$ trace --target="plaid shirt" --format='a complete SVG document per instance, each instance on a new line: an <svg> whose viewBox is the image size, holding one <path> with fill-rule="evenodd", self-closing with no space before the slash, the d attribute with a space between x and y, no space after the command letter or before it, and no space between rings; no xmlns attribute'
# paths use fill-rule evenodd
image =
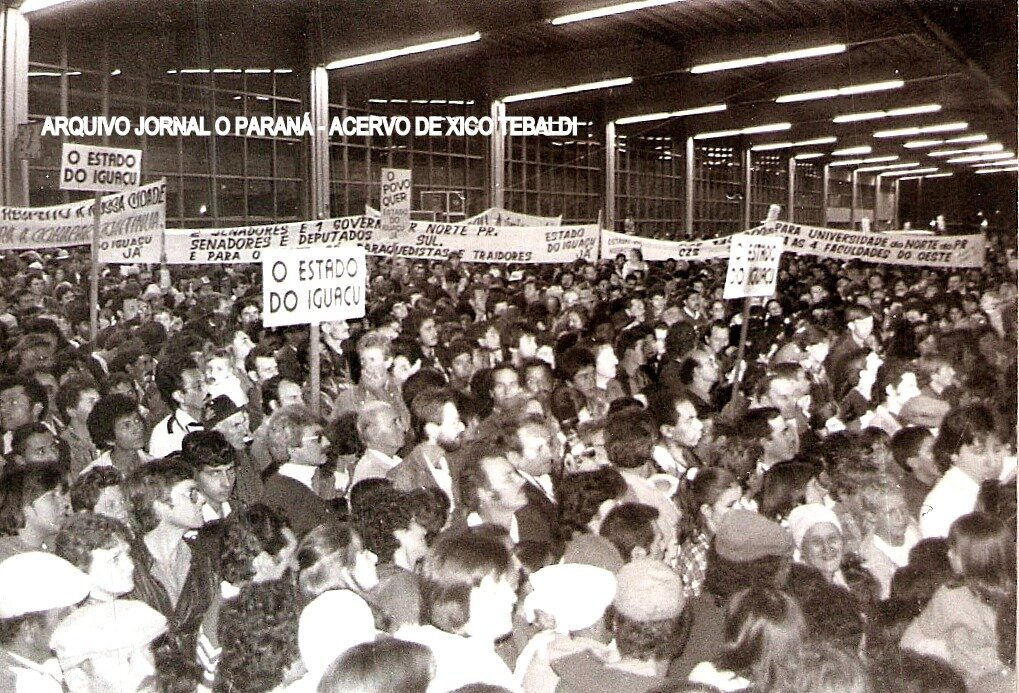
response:
<svg viewBox="0 0 1019 693"><path fill-rule="evenodd" d="M682 580L684 591L684 596L688 599L698 596L702 591L706 573L708 552L710 547L710 538L701 531L693 540L685 542L680 548L678 556L676 569Z"/></svg>

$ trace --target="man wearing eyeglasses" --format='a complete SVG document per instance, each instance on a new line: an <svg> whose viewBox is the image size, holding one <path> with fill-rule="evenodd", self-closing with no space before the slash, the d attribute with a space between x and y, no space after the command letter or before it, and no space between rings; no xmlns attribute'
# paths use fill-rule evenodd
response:
<svg viewBox="0 0 1019 693"><path fill-rule="evenodd" d="M205 521L202 510L206 501L194 478L193 468L182 460L169 458L145 463L130 473L125 484L132 517L141 535L135 558L135 595L165 616L170 622L182 652L193 653L199 623L217 586L210 555L192 551L192 545L184 538L202 527Z"/></svg>
<svg viewBox="0 0 1019 693"><path fill-rule="evenodd" d="M265 481L262 502L281 513L299 538L315 527L331 518L331 509L327 501L336 495L335 482L332 474L323 474L321 468L328 460L327 452L330 441L324 435L320 420L302 405L289 405L276 410L266 422L267 444L273 459L279 466Z"/></svg>
<svg viewBox="0 0 1019 693"><path fill-rule="evenodd" d="M154 457L164 457L172 452L181 450L184 437L190 432L203 429L201 422L205 402L208 392L204 375L192 357L188 356L171 357L160 361L156 369L155 380L161 397L172 412L154 426L149 441L149 453Z"/></svg>

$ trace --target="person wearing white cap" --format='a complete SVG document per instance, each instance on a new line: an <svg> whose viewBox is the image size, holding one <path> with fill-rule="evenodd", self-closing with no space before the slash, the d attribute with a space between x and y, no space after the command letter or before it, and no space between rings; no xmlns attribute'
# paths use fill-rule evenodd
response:
<svg viewBox="0 0 1019 693"><path fill-rule="evenodd" d="M790 512L788 520L795 547L794 560L818 568L829 582L846 587L846 582L841 570L842 563L845 553L845 546L841 523L834 511L819 503L811 503L796 507Z"/></svg>
<svg viewBox="0 0 1019 693"><path fill-rule="evenodd" d="M605 625L604 614L616 595L616 576L606 569L584 564L556 564L542 568L531 575L529 579L532 590L523 601L524 611L529 621L542 625L545 629L533 636L524 648L516 662L515 675L527 693L553 693L559 682L559 678L551 667L551 660L586 650L608 653L611 635Z"/></svg>
<svg viewBox="0 0 1019 693"><path fill-rule="evenodd" d="M0 690L18 693L58 693L62 691L60 670L50 658L50 637L56 626L69 610L88 596L90 585L88 578L79 570L63 559L48 553L33 551L18 554L0 562Z"/></svg>
<svg viewBox="0 0 1019 693"><path fill-rule="evenodd" d="M133 600L117 600L104 603L85 606L63 619L53 632L50 642L62 670L67 690L71 693L126 693L140 691L154 691L155 664L151 646L154 640L167 631L167 620L163 615L142 602Z"/></svg>

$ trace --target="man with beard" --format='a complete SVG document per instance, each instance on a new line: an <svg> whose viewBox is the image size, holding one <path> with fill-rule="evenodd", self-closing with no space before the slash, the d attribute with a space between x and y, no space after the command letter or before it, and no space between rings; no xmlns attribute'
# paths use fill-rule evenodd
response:
<svg viewBox="0 0 1019 693"><path fill-rule="evenodd" d="M387 477L398 490L409 491L419 488L439 487L453 501L452 477L446 454L458 448L461 435L465 429L451 391L443 389L431 389L420 393L412 400L411 405L418 443L406 458L387 473Z"/></svg>

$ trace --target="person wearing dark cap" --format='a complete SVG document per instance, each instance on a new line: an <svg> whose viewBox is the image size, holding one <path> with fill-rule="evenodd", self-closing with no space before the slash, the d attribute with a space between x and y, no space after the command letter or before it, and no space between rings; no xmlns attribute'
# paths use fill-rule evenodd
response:
<svg viewBox="0 0 1019 693"><path fill-rule="evenodd" d="M214 433L214 436L201 436L194 439L211 445L233 460L235 480L232 496L237 500L245 504L256 502L261 495L263 488L261 476L256 470L250 453L251 435L248 410L237 405L227 395L221 395L214 398L206 405L203 416L204 432ZM230 447L232 454L227 454L223 448L223 443ZM188 433L187 438L200 432ZM187 445L182 448L187 451Z"/></svg>
<svg viewBox="0 0 1019 693"><path fill-rule="evenodd" d="M639 558L625 565L616 575L616 594L608 613L619 658L599 658L591 650L552 661L552 668L560 678L559 691L590 693L624 691L648 691L662 684L671 661L686 644L684 610L686 603L680 577L663 562L649 558Z"/></svg>

